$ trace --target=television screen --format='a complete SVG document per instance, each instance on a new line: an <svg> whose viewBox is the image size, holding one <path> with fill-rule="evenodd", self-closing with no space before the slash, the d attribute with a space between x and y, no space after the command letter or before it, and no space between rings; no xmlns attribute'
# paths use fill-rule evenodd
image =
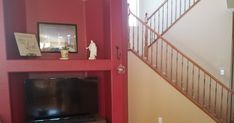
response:
<svg viewBox="0 0 234 123"><path fill-rule="evenodd" d="M25 100L27 120L39 120L55 118L70 117L79 115L94 114L98 114L98 84L97 79L84 79L72 78L68 79L27 79L25 82Z"/></svg>

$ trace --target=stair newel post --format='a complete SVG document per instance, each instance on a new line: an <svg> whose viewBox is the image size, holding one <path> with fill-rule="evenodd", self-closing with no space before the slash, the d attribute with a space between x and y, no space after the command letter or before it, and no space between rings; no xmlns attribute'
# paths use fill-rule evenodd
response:
<svg viewBox="0 0 234 123"><path fill-rule="evenodd" d="M128 41L128 48L131 49L131 45L130 36L131 38L130 31L130 26L128 26L128 32L129 36ZM131 10L130 12L130 4L128 2L127 8L128 6L127 10L128 8L128 21L129 19Z"/></svg>
<svg viewBox="0 0 234 123"><path fill-rule="evenodd" d="M145 39L144 43L145 41L144 46L144 58L148 59L148 30L149 29L145 28ZM145 21L144 19L146 25L148 22L148 15L149 14L145 13Z"/></svg>

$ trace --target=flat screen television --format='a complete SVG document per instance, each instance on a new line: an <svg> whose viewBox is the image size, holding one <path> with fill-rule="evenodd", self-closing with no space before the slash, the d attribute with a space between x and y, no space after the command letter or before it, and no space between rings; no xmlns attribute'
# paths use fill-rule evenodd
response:
<svg viewBox="0 0 234 123"><path fill-rule="evenodd" d="M39 120L59 118L63 118L76 116L81 115L89 115L98 113L98 83L97 79L83 79L75 78L61 79L55 78L57 79L29 79L25 80L24 84L25 90L25 100L26 114L27 120Z"/></svg>

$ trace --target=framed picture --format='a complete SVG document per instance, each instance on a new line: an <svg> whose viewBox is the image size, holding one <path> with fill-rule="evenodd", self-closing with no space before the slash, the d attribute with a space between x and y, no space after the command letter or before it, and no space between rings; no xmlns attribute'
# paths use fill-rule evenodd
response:
<svg viewBox="0 0 234 123"><path fill-rule="evenodd" d="M41 53L39 48L38 45L35 34L20 33L16 32L14 33L16 41L20 55L21 56L41 56Z"/></svg>
<svg viewBox="0 0 234 123"><path fill-rule="evenodd" d="M77 33L77 25L75 24L66 24L52 23L38 22L38 29L39 45L41 52L60 52L60 51L63 47L67 47L69 50L69 52L76 52L78 51L77 44L77 38L78 40Z"/></svg>

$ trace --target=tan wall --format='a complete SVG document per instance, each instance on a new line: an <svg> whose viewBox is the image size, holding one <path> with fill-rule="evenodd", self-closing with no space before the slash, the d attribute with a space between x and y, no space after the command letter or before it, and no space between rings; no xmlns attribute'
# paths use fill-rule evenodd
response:
<svg viewBox="0 0 234 123"><path fill-rule="evenodd" d="M224 82L228 87L230 84L231 57L232 35L232 12L227 9L226 2L225 0L201 0L192 10L170 29L171 30L165 34L164 37L173 43L178 48L193 59L203 67L210 72L220 80ZM219 76L219 71L220 67L223 67L225 71L225 76Z"/></svg>
<svg viewBox="0 0 234 123"><path fill-rule="evenodd" d="M216 123L212 119L181 94L170 85L153 71L145 64L136 57L136 56L129 52L128 61L128 74L129 90L128 94L129 98L129 123L157 123L157 117L163 117L163 123Z"/></svg>

